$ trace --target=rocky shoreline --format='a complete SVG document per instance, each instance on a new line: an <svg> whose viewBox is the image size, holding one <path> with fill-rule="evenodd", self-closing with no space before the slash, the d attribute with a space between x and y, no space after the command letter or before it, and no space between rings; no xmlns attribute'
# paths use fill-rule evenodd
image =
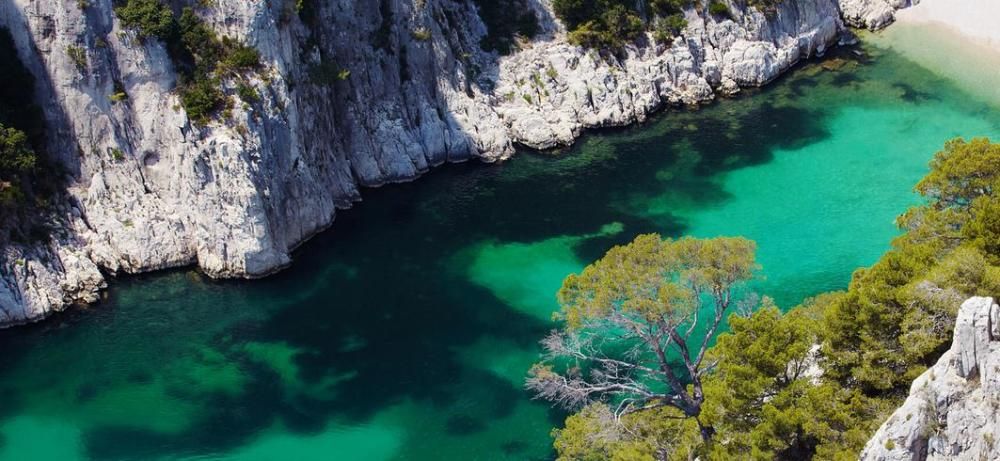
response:
<svg viewBox="0 0 1000 461"><path fill-rule="evenodd" d="M80 3L15 0L0 4L0 24L13 32L21 58L35 76L49 132L49 149L73 176L62 212L51 220L60 231L42 245L7 245L0 255L0 327L34 321L71 305L96 301L109 276L193 265L213 277L261 277L289 265L291 249L331 224L337 211L361 199L360 188L413 179L441 163L471 160L497 161L510 157L516 144L541 149L571 144L585 129L639 123L664 106L697 103L771 81L799 61L833 47L847 27L881 28L891 22L895 10L911 4L906 0L787 0L767 14L729 4L732 19L713 18L703 11L687 10L688 27L670 47L649 43L629 47L621 58L569 46L547 0L529 0L542 28L539 36L517 53L503 58L480 50L479 42L486 30L471 2L460 0L386 0L379 2L331 1L321 8L313 27L287 18L279 2L217 0L202 18L218 32L257 47L266 66L250 79L260 98L226 120L202 128L192 124L171 91L177 78L162 43L141 40L121 27L108 0ZM345 78L323 85L309 83L311 69L334 62ZM69 57L68 47L83 47L87 58L83 70ZM118 103L110 97L120 86L128 98ZM376 44L375 33L388 38Z"/></svg>

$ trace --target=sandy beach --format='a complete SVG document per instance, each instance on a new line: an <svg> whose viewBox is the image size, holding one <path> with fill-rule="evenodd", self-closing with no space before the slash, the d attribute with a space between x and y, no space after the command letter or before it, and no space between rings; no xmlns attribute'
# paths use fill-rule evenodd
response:
<svg viewBox="0 0 1000 461"><path fill-rule="evenodd" d="M970 39L975 40L1000 52L1000 1L996 0L923 0L917 5L897 12L897 21L901 24L936 24L945 26Z"/></svg>
<svg viewBox="0 0 1000 461"><path fill-rule="evenodd" d="M931 71L949 80L978 99L996 107L1000 107L1000 0L923 0L920 4L897 12L897 21L886 29L868 36L869 41L879 47L892 49Z"/></svg>

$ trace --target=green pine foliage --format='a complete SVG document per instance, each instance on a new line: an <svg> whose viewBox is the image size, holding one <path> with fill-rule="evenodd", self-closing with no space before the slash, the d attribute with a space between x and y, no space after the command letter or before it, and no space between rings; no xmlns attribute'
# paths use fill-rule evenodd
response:
<svg viewBox="0 0 1000 461"><path fill-rule="evenodd" d="M958 300L974 295L994 295L1000 291L1000 251L996 238L1000 229L1000 202L995 195L1000 183L1000 146L986 139L958 140L949 141L931 162L931 172L915 187L930 203L909 210L898 220L905 233L893 242L893 248L872 267L858 270L853 277L848 292L830 306L828 326L830 339L824 346L824 353L829 359L828 369L831 376L871 394L900 392L947 348Z"/></svg>
<svg viewBox="0 0 1000 461"><path fill-rule="evenodd" d="M225 79L238 77L244 72L255 70L260 64L260 53L254 48L227 37L219 38L213 29L206 24L191 7L184 8L179 17L166 5L157 0L129 0L114 10L125 27L135 30L141 39L156 38L164 42L174 64L181 76L179 88L181 103L189 117L197 124L206 124L227 106L227 97L221 86ZM312 8L304 1L299 12Z"/></svg>
<svg viewBox="0 0 1000 461"><path fill-rule="evenodd" d="M6 28L0 28L0 244L10 239L21 240L31 240L45 236L41 216L50 199L61 188L62 174L49 160L45 153L45 133L42 112L35 102L34 78L20 60L12 37Z"/></svg>
<svg viewBox="0 0 1000 461"><path fill-rule="evenodd" d="M857 270L846 292L823 294L784 314L766 300L761 308L750 317L729 316L730 331L721 335L707 357L716 367L703 378L704 403L696 419L668 406L628 414L616 420L613 407L599 400L567 418L564 428L553 431L559 460L748 459L773 460L854 459L877 427L904 398L912 380L935 362L949 345L958 305L969 296L1000 294L1000 146L986 139L950 140L932 161L930 173L915 187L928 201L905 212L898 221L904 233L893 241L893 248L871 267ZM708 442L700 434L704 426L716 431ZM593 283L616 283L611 279Z"/></svg>
<svg viewBox="0 0 1000 461"><path fill-rule="evenodd" d="M237 94L244 103L252 103L256 102L260 100L260 95L254 87L249 85L245 83L241 83L237 85Z"/></svg>
<svg viewBox="0 0 1000 461"><path fill-rule="evenodd" d="M28 143L27 137L23 131L14 128L10 128L0 125L0 171L13 174L13 175L31 172L36 166L37 158L34 152Z"/></svg>
<svg viewBox="0 0 1000 461"><path fill-rule="evenodd" d="M689 0L553 0L552 4L556 15L567 27L570 41L584 47L615 51L640 38L644 32L650 31L657 42L668 45L683 31L687 24L683 11L694 4L701 5ZM718 18L731 18L731 13L727 5L719 1L713 1L708 4L708 13ZM766 12L773 12L782 0L750 0L745 4Z"/></svg>
<svg viewBox="0 0 1000 461"><path fill-rule="evenodd" d="M176 32L176 23L173 13L169 7L158 0L127 0L124 4L115 8L115 12L125 27L135 30L140 38L156 38L167 41L172 39Z"/></svg>
<svg viewBox="0 0 1000 461"><path fill-rule="evenodd" d="M585 47L599 49L618 50L627 44L635 41L647 30L653 30L656 40L668 43L687 26L682 11L689 4L688 0L651 0L640 2L632 0L553 0L553 7L557 17L564 23L569 31L569 41Z"/></svg>
<svg viewBox="0 0 1000 461"><path fill-rule="evenodd" d="M74 64L81 73L86 72L88 64L87 54L85 49L82 47L74 45L69 45L66 49L67 54L74 63Z"/></svg>

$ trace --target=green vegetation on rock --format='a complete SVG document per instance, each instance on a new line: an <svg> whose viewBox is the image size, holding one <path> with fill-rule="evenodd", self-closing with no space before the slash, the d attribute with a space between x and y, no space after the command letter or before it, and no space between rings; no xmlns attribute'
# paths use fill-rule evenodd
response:
<svg viewBox="0 0 1000 461"><path fill-rule="evenodd" d="M645 353L634 347L613 349L626 355L615 356L593 346L611 344L623 337L621 328L591 328L584 348L569 361L562 383L581 383L598 376L609 384L633 383L628 390L605 385L605 394L589 393L574 401L579 412L567 418L564 428L555 431L555 447L561 459L651 460L656 459L854 459L873 431L906 394L909 384L946 350L959 303L970 295L996 294L1000 289L1000 181L1000 146L985 139L959 140L949 141L931 162L931 172L915 187L929 202L909 210L897 221L905 232L893 241L893 248L872 267L857 270L847 291L820 295L783 315L765 298L764 306L750 316L729 315L730 331L719 335L716 346L707 352L705 372L685 366L696 353L684 350L673 365L688 372L687 386L679 392L661 384L665 396L654 395L637 411L621 412L622 405L635 397L635 377L644 385L654 382L657 373L638 368ZM624 264L614 265L621 272L598 270L621 249L616 248L581 274L567 277L566 286L574 286L582 279L601 290L589 293L587 314L618 311L621 317L649 320L676 303L675 290L646 290L654 272ZM631 259L665 267L658 276L672 273L653 247L631 244ZM669 402L703 389L701 410L696 416ZM594 357L625 362L614 370L594 368L581 359ZM565 313L578 311L576 298L559 297ZM669 284L686 280L677 273L666 277ZM567 315L568 325L573 325L575 316ZM639 291L619 291L624 285ZM541 396L566 403L565 399Z"/></svg>
<svg viewBox="0 0 1000 461"><path fill-rule="evenodd" d="M176 33L176 23L173 13L167 5L163 4L158 0L128 0L114 10L125 27L134 29L140 38L158 38L168 43Z"/></svg>
<svg viewBox="0 0 1000 461"><path fill-rule="evenodd" d="M656 40L669 44L673 37L680 33L686 25L682 10L690 3L686 0L651 0L640 2L625 0L553 0L553 8L558 18L564 22L569 32L569 41L588 48L608 49L619 49L628 43L635 41L648 29L653 30Z"/></svg>
<svg viewBox="0 0 1000 461"><path fill-rule="evenodd" d="M777 6L785 0L749 0L748 3L751 6L767 14L771 14L775 11Z"/></svg>
<svg viewBox="0 0 1000 461"><path fill-rule="evenodd" d="M756 267L754 242L739 238L661 240L658 234L641 235L628 245L614 247L601 259L589 266L580 274L567 277L559 294L561 309L557 316L566 325L542 341L548 358L532 368L526 385L539 396L571 409L595 400L607 401L614 407L613 414L616 419L632 414L671 408L684 417L694 419L704 440L710 440L715 430L700 419L705 396L702 379L714 366L704 361L710 339L731 308L744 301L743 285L752 278ZM696 332L703 309L711 312L702 319L708 330ZM673 369L679 360L682 370Z"/></svg>
<svg viewBox="0 0 1000 461"><path fill-rule="evenodd" d="M260 53L254 48L227 37L219 37L190 7L184 8L178 18L167 5L157 0L127 0L124 4L116 8L115 12L125 27L135 30L140 39L156 38L164 42L171 58L181 77L178 91L184 108L190 118L196 123L205 124L228 105L227 97L223 89L223 81L241 77L245 72L255 70L260 64Z"/></svg>
<svg viewBox="0 0 1000 461"><path fill-rule="evenodd" d="M729 17L730 15L729 7L724 3L720 1L712 1L709 5L709 13L715 16L724 17Z"/></svg>
<svg viewBox="0 0 1000 461"><path fill-rule="evenodd" d="M86 50L82 47L73 45L69 45L66 50L67 54L74 63L74 64L80 72L84 72L87 70L88 62Z"/></svg>
<svg viewBox="0 0 1000 461"><path fill-rule="evenodd" d="M41 110L35 102L34 78L20 60L12 37L7 29L0 27L0 105L0 244L10 238L21 240L32 240L45 235L40 216L52 195L58 191L62 178L60 170L49 162L45 152L44 120Z"/></svg>
<svg viewBox="0 0 1000 461"><path fill-rule="evenodd" d="M518 38L525 39L530 39L536 36L539 30L539 26L535 15L528 5L526 0L475 0L480 16L487 28L487 33L481 40L480 45L484 50L497 52L502 55L508 54L516 49Z"/></svg>
<svg viewBox="0 0 1000 461"><path fill-rule="evenodd" d="M1000 146L985 139L949 141L931 162L931 172L917 184L916 190L928 199L930 203L908 210L897 222L906 232L893 242L893 248L872 267L858 270L854 275L849 290L831 305L826 317L830 340L824 344L823 351L828 360L827 370L832 378L870 394L901 392L947 348L957 308L961 300L971 295L995 295L1000 289L1000 251L995 237L1000 230L1000 202L994 193L1000 186Z"/></svg>

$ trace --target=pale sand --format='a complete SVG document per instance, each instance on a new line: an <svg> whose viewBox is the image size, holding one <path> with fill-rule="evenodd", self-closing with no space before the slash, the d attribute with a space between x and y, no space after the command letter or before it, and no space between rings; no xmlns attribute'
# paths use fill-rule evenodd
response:
<svg viewBox="0 0 1000 461"><path fill-rule="evenodd" d="M970 39L975 40L1000 52L1000 0L921 0L920 4L897 12L897 21L902 24L917 24L936 23L951 28L956 32Z"/></svg>
<svg viewBox="0 0 1000 461"><path fill-rule="evenodd" d="M897 12L897 22L879 33L868 35L869 41L879 47L891 48L923 67L949 80L978 100L1000 108L1000 0L922 0L920 4Z"/></svg>

